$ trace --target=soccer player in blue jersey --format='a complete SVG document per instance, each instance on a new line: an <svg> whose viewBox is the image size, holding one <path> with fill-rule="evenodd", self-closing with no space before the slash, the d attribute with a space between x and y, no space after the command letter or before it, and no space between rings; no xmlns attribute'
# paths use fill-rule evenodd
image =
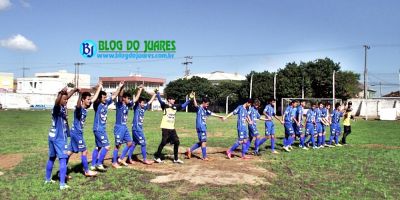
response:
<svg viewBox="0 0 400 200"><path fill-rule="evenodd" d="M318 106L315 112L316 112L316 121L317 145L318 148L322 148L324 147L322 144L323 138L322 138L324 130L324 125L330 125L326 122L325 117L323 114L324 105L321 101L320 103L319 101Z"/></svg>
<svg viewBox="0 0 400 200"><path fill-rule="evenodd" d="M48 136L49 158L46 167L45 184L56 182L51 179L52 171L55 161L58 157L60 164L60 174L59 172L60 180L60 188L61 190L69 188L65 181L67 174L67 165L68 153L67 155L68 148L67 137L69 136L69 132L66 107L68 100L78 89L73 89L68 93L66 87L58 93L52 113L52 125L49 131Z"/></svg>
<svg viewBox="0 0 400 200"><path fill-rule="evenodd" d="M71 138L68 152L69 158L73 153L77 153L81 152L81 157L82 163L84 170L84 175L88 177L96 176L97 172L89 170L87 158L88 151L87 150L86 143L83 136L84 125L85 125L87 114L87 110L92 104L91 100L92 98L90 92L84 92L79 94L79 96L76 107L75 106L73 126L70 134ZM96 92L92 99L97 99L98 95L102 88L102 84L103 83L99 82Z"/></svg>
<svg viewBox="0 0 400 200"><path fill-rule="evenodd" d="M177 110L182 110L186 108L186 107L190 102L190 98L183 104L175 104L175 100L172 96L167 96L167 102L163 101L158 91L156 89L157 98L160 103L162 109L164 114L161 123L160 127L162 130L162 139L160 143L157 151L154 158L155 162L160 163L164 162L161 159L161 154L163 149L166 144L170 143L174 145L174 158L173 163L179 164L183 164L184 162L178 158L178 152L180 143L179 138L176 132L175 127L175 119Z"/></svg>
<svg viewBox="0 0 400 200"><path fill-rule="evenodd" d="M328 101L325 105L325 106L321 111L323 121L325 121L325 122L322 128L322 137L320 146L325 146L329 147L329 145L325 143L326 139L326 127L330 125L330 116L329 111L331 107L331 105Z"/></svg>
<svg viewBox="0 0 400 200"><path fill-rule="evenodd" d="M314 149L318 148L317 147L315 143L315 135L316 117L316 112L315 112L317 107L316 103L312 102L311 104L311 108L307 111L306 116L306 121L305 132L306 136L310 135L310 139L309 139L312 144L312 148ZM301 144L303 149L308 150L307 146L306 148L304 144L305 143ZM304 140L303 141L304 143Z"/></svg>
<svg viewBox="0 0 400 200"><path fill-rule="evenodd" d="M246 149L247 147L246 152L247 152L251 145L253 138L255 138L255 144L258 143L261 138L258 131L256 123L256 120L263 120L265 119L261 119L261 115L260 115L258 110L261 104L261 102L257 99L255 99L250 107L249 106L248 112L250 120L254 123L252 124L248 124L249 135L249 139L247 140ZM255 155L259 155L257 151L255 151Z"/></svg>
<svg viewBox="0 0 400 200"><path fill-rule="evenodd" d="M143 89L143 85L140 85L134 100L131 100L132 96L131 94L124 92L123 88L124 86L122 85L118 96L118 100L116 104L116 120L114 128L115 147L113 153L112 162L112 166L117 169L122 167L119 165L128 166L124 159L127 153L132 146L133 145L132 141L132 137L130 135L127 125L128 116L129 108L134 106L134 105L138 100ZM127 144L123 150L120 159L118 156L119 150L122 144Z"/></svg>
<svg viewBox="0 0 400 200"><path fill-rule="evenodd" d="M335 141L335 145L337 146L341 146L343 145L339 144L339 137L341 133L340 120L341 117L343 117L343 113L342 106L339 104L341 103L336 103L335 106L335 111L334 109L331 115L331 119L332 121L330 127L331 134L330 135L329 145L331 145L333 140Z"/></svg>
<svg viewBox="0 0 400 200"><path fill-rule="evenodd" d="M285 138L283 140L283 149L288 152L290 152L290 149L292 149L291 145L293 144L295 137L293 127L293 123L299 124L295 116L296 111L295 109L297 106L298 101L295 100L294 99L286 109L284 113L283 119L284 119Z"/></svg>
<svg viewBox="0 0 400 200"><path fill-rule="evenodd" d="M269 139L270 139L271 145L271 152L275 154L279 154L279 152L275 150L275 129L273 121L273 117L283 124L283 121L276 116L275 113L274 108L276 103L276 99L270 99L268 103L269 103L265 108L263 112L265 116L265 137L262 138L258 140L256 140L255 145L255 152L257 156L259 153L259 147L265 142Z"/></svg>
<svg viewBox="0 0 400 200"><path fill-rule="evenodd" d="M303 130L302 130L304 126L303 123L303 114L305 103L305 101L303 100L301 100L299 105L296 108L296 112L295 116L299 124L293 123L294 133L295 131L295 137L301 138L300 139L299 149L304 147L304 135Z"/></svg>
<svg viewBox="0 0 400 200"><path fill-rule="evenodd" d="M103 162L106 155L110 148L108 137L106 130L107 115L108 111L108 107L118 95L122 86L123 86L123 82L120 82L119 86L117 87L116 92L113 93L111 97L107 97L107 95L104 91L100 91L99 96L93 104L93 106L95 113L94 119L93 130L95 138L95 142L96 146L92 153L92 157L91 170L97 170L101 172L107 171L106 170L103 165Z"/></svg>
<svg viewBox="0 0 400 200"><path fill-rule="evenodd" d="M224 116L223 120L229 119L228 118L233 115L238 115L237 120L237 126L238 138L237 140L231 148L226 151L227 156L230 160L232 157L232 152L240 145L242 145L242 159L248 159L251 157L246 156L246 150L249 148L247 147L248 133L247 124L253 124L253 123L250 119L247 108L248 109L250 107L253 102L250 98L247 102L242 105L239 105L234 111L230 113L225 117Z"/></svg>
<svg viewBox="0 0 400 200"><path fill-rule="evenodd" d="M143 159L142 163L149 165L153 164L153 161L151 161L147 160L146 143L146 139L143 130L144 115L146 110L150 109L151 104L154 100L156 96L156 94L154 94L151 99L147 102L144 98L139 98L138 102L134 107L134 115L132 125L132 129L133 141L134 141L136 145L140 145L141 147L141 151ZM130 155L132 155L131 151L132 152L134 151L135 145L133 145L130 150Z"/></svg>
<svg viewBox="0 0 400 200"><path fill-rule="evenodd" d="M194 102L194 105L197 110L196 119L196 129L198 137L199 142L195 143L191 148L188 148L186 154L188 159L192 158L191 157L192 152L201 147L202 153L202 160L207 161L209 161L209 158L207 156L206 144L207 142L207 129L206 120L208 116L212 116L216 117L223 118L223 116L218 115L208 110L209 102L210 104L210 100L207 96L202 98L202 102L199 106L198 104L195 95L195 93L192 93L192 97Z"/></svg>

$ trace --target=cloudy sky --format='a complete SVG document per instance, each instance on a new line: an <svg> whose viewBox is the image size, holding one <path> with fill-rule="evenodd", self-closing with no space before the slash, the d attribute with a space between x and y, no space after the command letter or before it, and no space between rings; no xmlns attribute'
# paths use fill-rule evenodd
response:
<svg viewBox="0 0 400 200"><path fill-rule="evenodd" d="M145 76L162 77L172 80L183 75L183 56L193 56L193 63L190 67L192 73L203 73L218 70L248 74L251 70L260 71L275 71L289 62L308 61L326 57L332 58L336 62L340 62L343 69L362 73L364 62L363 44L369 44L371 48L368 53L368 64L372 82L382 81L397 83L397 76L400 66L398 59L400 55L400 1L394 0L335 0L269 1L265 0L239 1L226 0L210 1L181 0L175 1L98 1L24 0L0 0L0 72L14 72L16 77L22 77L22 67L31 68L25 73L29 76L36 72L53 71L61 69L74 70L73 62L85 62L81 72L92 74L92 82L95 82L98 76L121 76L138 72ZM176 49L175 59L163 60L147 60L83 59L79 52L80 43L85 39L98 40L176 40Z"/></svg>

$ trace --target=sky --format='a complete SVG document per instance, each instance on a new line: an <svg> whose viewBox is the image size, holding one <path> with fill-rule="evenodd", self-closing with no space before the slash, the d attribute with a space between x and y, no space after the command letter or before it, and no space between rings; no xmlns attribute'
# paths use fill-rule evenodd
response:
<svg viewBox="0 0 400 200"><path fill-rule="evenodd" d="M275 71L289 62L305 62L327 57L341 64L342 69L362 73L364 66L364 44L369 45L368 58L369 81L373 83L382 82L389 84L398 82L400 47L400 0L303 0L299 1L289 0L274 1L270 0L235 1L236 0L202 1L187 0L167 1L133 1L123 0L119 1L89 0L85 1L37 0L0 0L0 72L12 72L17 77L22 77L22 67L27 67L26 76L32 76L37 72L47 72L65 69L73 73L75 61L86 63L81 68L81 73L91 74L93 85L100 76L125 76L131 73L139 73L144 76L165 78L170 81L183 76L184 68L184 56L193 56L193 64L189 66L192 73L206 73L218 70L245 75L252 71ZM135 60L84 58L80 55L79 49L81 42L88 39L93 40L176 40L176 53L174 59L161 60L157 59Z"/></svg>

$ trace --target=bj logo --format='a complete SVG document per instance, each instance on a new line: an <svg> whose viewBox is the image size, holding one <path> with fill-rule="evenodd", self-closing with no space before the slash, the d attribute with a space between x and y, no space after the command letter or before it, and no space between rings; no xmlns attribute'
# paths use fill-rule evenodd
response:
<svg viewBox="0 0 400 200"><path fill-rule="evenodd" d="M80 46L80 54L85 58L90 58L96 55L97 50L95 42L94 42L90 40L86 40L82 42Z"/></svg>

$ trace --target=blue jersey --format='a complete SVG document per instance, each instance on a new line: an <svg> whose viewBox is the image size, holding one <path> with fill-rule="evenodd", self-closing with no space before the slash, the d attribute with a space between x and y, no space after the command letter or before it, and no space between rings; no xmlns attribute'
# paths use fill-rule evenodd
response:
<svg viewBox="0 0 400 200"><path fill-rule="evenodd" d="M249 109L248 113L251 121L253 121L253 125L256 125L256 121L258 118L259 120L261 116L258 111L255 107L251 106Z"/></svg>
<svg viewBox="0 0 400 200"><path fill-rule="evenodd" d="M246 119L248 116L248 112L246 108L242 105L241 105L237 107L233 112L234 115L238 115L237 123L237 127L240 131L240 129L244 129L248 128L246 126Z"/></svg>
<svg viewBox="0 0 400 200"><path fill-rule="evenodd" d="M128 104L124 104L124 103L120 101L116 103L116 120L115 125L126 125L127 123L129 107L133 106L133 102L131 100Z"/></svg>
<svg viewBox="0 0 400 200"><path fill-rule="evenodd" d="M314 111L311 109L310 108L307 112L306 117L306 123L313 123L313 122L315 119L316 115L315 111Z"/></svg>
<svg viewBox="0 0 400 200"><path fill-rule="evenodd" d="M343 117L343 113L336 110L334 110L331 115L332 119L332 124L339 124L340 120L340 117Z"/></svg>
<svg viewBox="0 0 400 200"><path fill-rule="evenodd" d="M205 108L201 106L199 106L197 107L196 122L196 127L197 131L205 132L207 128L206 123L206 118L212 114L212 112Z"/></svg>
<svg viewBox="0 0 400 200"><path fill-rule="evenodd" d="M76 107L74 113L74 117L73 126L72 130L82 133L83 133L84 123L85 125L87 114L87 109L86 109L82 107Z"/></svg>
<svg viewBox="0 0 400 200"><path fill-rule="evenodd" d="M315 112L316 114L316 123L321 123L321 121L322 113L320 108L316 108Z"/></svg>
<svg viewBox="0 0 400 200"><path fill-rule="evenodd" d="M53 141L57 140L61 140L66 141L67 139L68 124L67 123L67 111L65 107L64 106L56 105L53 107L52 116L52 125L49 132L49 136L48 139Z"/></svg>
<svg viewBox="0 0 400 200"><path fill-rule="evenodd" d="M146 110L148 110L149 106L150 105L146 103L143 108L141 107L139 103L136 103L134 107L134 115L132 125L132 130L135 131L142 132L143 130L144 115Z"/></svg>
<svg viewBox="0 0 400 200"><path fill-rule="evenodd" d="M286 109L284 114L285 114L284 122L287 123L292 123L294 122L292 118L293 117L295 116L296 109L295 111L294 108L292 106L288 106Z"/></svg>
<svg viewBox="0 0 400 200"><path fill-rule="evenodd" d="M107 98L107 99L105 104L101 103L100 102L95 113L94 119L93 130L96 131L106 131L106 123L107 119L108 107L112 102L112 98L111 97Z"/></svg>
<svg viewBox="0 0 400 200"><path fill-rule="evenodd" d="M302 122L303 118L302 119L304 110L303 107L300 105L299 105L296 110L296 116L295 114L296 118L297 119L298 119L300 123Z"/></svg>
<svg viewBox="0 0 400 200"><path fill-rule="evenodd" d="M265 108L263 112L266 113L267 116L271 118L271 123L272 121L272 117L275 116L274 107L270 104L268 104ZM266 122L268 122L267 120Z"/></svg>

